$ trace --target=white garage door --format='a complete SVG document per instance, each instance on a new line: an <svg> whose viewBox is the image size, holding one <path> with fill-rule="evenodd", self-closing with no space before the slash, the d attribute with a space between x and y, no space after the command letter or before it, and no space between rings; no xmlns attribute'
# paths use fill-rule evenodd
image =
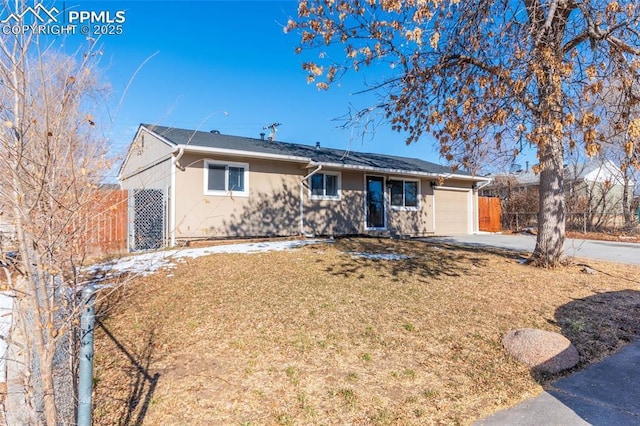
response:
<svg viewBox="0 0 640 426"><path fill-rule="evenodd" d="M472 231L470 226L471 220L471 190L460 190L441 188L434 189L434 198L435 234L439 235L470 234Z"/></svg>

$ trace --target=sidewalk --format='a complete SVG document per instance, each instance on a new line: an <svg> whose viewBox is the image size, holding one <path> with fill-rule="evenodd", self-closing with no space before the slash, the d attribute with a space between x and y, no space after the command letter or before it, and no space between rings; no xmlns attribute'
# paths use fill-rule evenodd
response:
<svg viewBox="0 0 640 426"><path fill-rule="evenodd" d="M570 376L554 383L544 392L537 397L522 402L515 406L475 422L473 426L512 426L545 426L549 425L566 426L591 425L599 426L610 425L640 425L640 341L636 341L604 360Z"/></svg>

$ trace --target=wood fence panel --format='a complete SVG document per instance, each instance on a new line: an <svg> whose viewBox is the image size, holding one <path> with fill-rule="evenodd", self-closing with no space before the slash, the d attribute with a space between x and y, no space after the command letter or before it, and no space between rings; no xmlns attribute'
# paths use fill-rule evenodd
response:
<svg viewBox="0 0 640 426"><path fill-rule="evenodd" d="M99 192L96 200L94 201L95 205L90 211L86 221L86 227L85 248L87 253L92 256L101 256L121 253L127 251L128 215L128 191L124 190L105 190Z"/></svg>
<svg viewBox="0 0 640 426"><path fill-rule="evenodd" d="M499 232L501 229L501 206L500 199L495 197L478 197L479 221L479 230L487 232Z"/></svg>

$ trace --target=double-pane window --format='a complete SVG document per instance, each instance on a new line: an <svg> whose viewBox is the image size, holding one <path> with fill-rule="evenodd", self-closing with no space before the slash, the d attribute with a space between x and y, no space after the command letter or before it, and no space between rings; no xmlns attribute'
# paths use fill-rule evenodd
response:
<svg viewBox="0 0 640 426"><path fill-rule="evenodd" d="M418 181L393 180L389 182L391 207L401 207L418 208Z"/></svg>
<svg viewBox="0 0 640 426"><path fill-rule="evenodd" d="M237 164L227 164L215 162L205 162L206 178L206 185L205 192L211 195L223 195L229 193L244 195L248 194L247 183L248 166Z"/></svg>
<svg viewBox="0 0 640 426"><path fill-rule="evenodd" d="M318 199L328 198L329 199L339 199L339 175L335 174L321 173L315 173L310 179L311 197Z"/></svg>

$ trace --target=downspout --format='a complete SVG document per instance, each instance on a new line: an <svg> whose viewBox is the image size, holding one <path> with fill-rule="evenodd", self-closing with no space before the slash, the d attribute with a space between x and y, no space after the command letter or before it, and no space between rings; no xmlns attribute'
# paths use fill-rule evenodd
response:
<svg viewBox="0 0 640 426"><path fill-rule="evenodd" d="M184 146L180 146L177 150L174 150L173 154L177 154L172 158L171 165L171 176L169 200L169 225L170 247L174 247L176 245L175 222L175 210L176 202L175 198L176 190L175 188L176 184L176 168L185 172L185 168L178 163L184 153Z"/></svg>
<svg viewBox="0 0 640 426"><path fill-rule="evenodd" d="M314 234L306 233L304 229L304 182L309 178L317 173L324 167L320 164L317 168L301 179L300 184L300 234L308 238L312 238L316 236Z"/></svg>
<svg viewBox="0 0 640 426"><path fill-rule="evenodd" d="M184 167L179 164L179 160L180 160L184 153L184 149L185 149L184 145L180 145L179 148L173 151L174 155L177 151L177 154L174 158L174 163L181 171L185 171L185 167Z"/></svg>
<svg viewBox="0 0 640 426"><path fill-rule="evenodd" d="M491 182L491 180L487 180L489 181L486 181L479 185L475 188L476 190L477 191L478 191L484 187L490 184Z"/></svg>

